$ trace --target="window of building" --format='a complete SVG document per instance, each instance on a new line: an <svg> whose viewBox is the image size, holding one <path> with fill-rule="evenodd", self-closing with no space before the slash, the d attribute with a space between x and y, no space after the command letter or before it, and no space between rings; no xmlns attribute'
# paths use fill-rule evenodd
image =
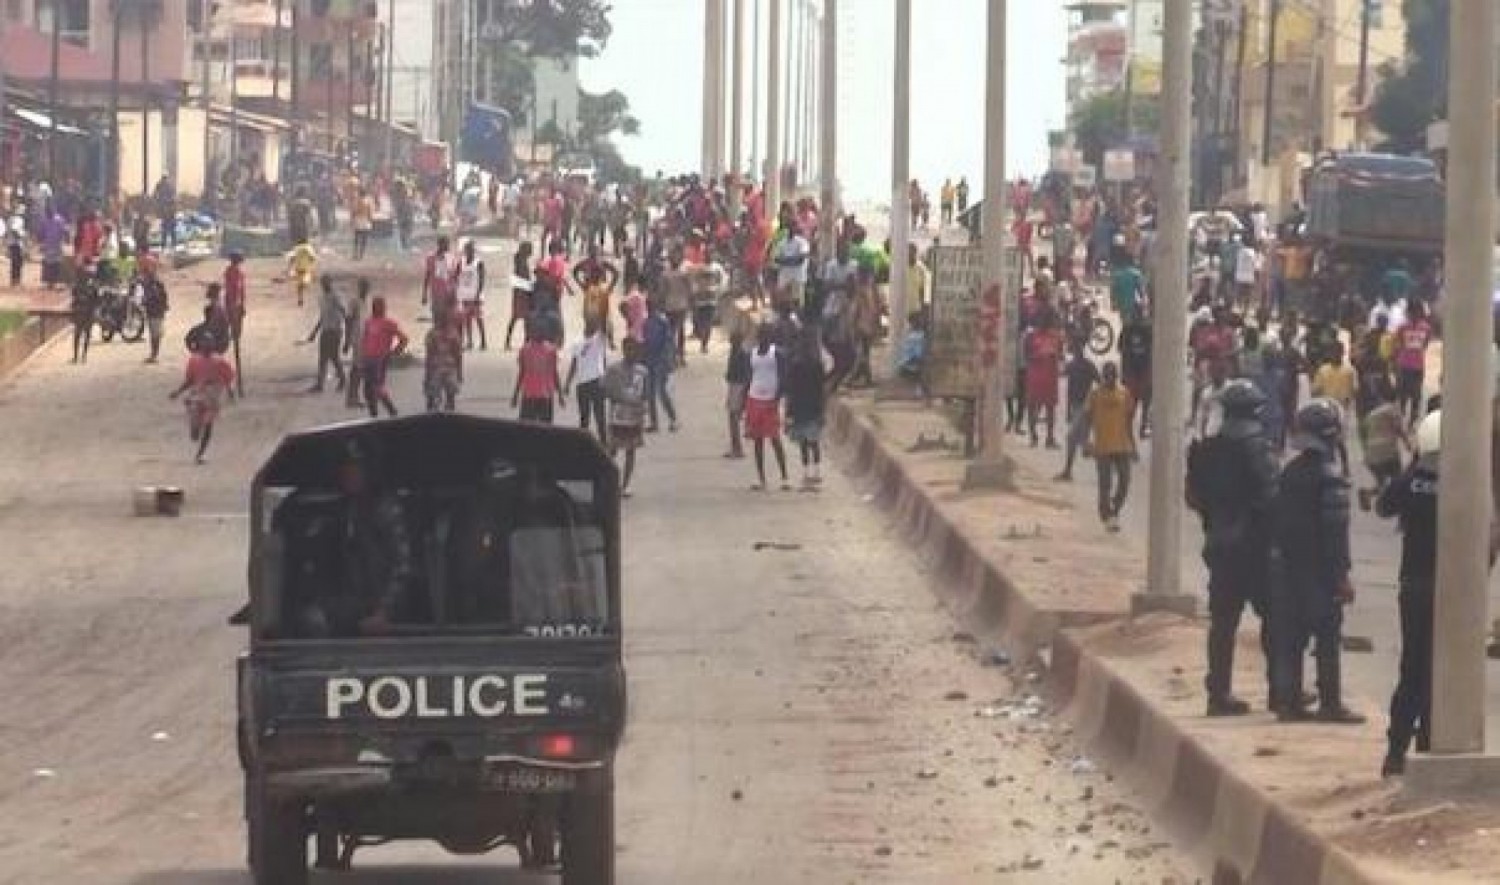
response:
<svg viewBox="0 0 1500 885"><path fill-rule="evenodd" d="M44 4L38 3L35 7L36 28L44 33L51 33L55 25L64 39L82 46L88 46L90 22L89 0L57 0ZM54 15L59 16L54 26ZM16 15L19 16L17 3Z"/></svg>
<svg viewBox="0 0 1500 885"><path fill-rule="evenodd" d="M333 59L334 55L332 43L325 42L312 44L309 48L308 63L310 79L330 79L333 72Z"/></svg>

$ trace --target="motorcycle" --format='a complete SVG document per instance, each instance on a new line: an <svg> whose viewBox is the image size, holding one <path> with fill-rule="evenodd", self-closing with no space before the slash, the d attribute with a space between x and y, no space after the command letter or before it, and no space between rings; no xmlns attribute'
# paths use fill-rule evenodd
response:
<svg viewBox="0 0 1500 885"><path fill-rule="evenodd" d="M124 343L135 343L141 341L144 336L147 324L144 303L144 285L138 277L132 277L122 288L117 282L102 282L98 284L98 301L95 313L95 320L99 327L102 340L109 343L117 334Z"/></svg>

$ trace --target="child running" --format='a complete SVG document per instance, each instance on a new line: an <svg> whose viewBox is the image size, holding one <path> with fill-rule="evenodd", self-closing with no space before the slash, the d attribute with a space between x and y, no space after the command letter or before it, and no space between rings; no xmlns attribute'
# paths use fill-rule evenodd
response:
<svg viewBox="0 0 1500 885"><path fill-rule="evenodd" d="M192 352L187 364L183 383L169 395L169 399L175 400L185 392L189 394L186 403L190 439L198 444L195 462L200 465L206 463L206 452L213 435L213 429L224 397L234 400L234 371L226 359L217 353L207 337L198 337L191 342Z"/></svg>
<svg viewBox="0 0 1500 885"><path fill-rule="evenodd" d="M821 484L821 441L826 403L821 349L816 331L810 328L805 330L796 338L795 350L786 369L785 390L789 428L788 436L799 444L803 471L802 490L816 492Z"/></svg>
<svg viewBox="0 0 1500 885"><path fill-rule="evenodd" d="M299 307L304 306L306 292L312 283L317 262L316 252L304 238L294 248L288 257L288 272L292 277Z"/></svg>

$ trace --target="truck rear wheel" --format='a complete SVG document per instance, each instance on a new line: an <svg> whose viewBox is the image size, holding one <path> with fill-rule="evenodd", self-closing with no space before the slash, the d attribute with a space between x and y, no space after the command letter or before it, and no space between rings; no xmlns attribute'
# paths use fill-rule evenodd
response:
<svg viewBox="0 0 1500 885"><path fill-rule="evenodd" d="M615 830L613 785L598 794L575 794L569 797L564 807L561 824L562 832L562 885L615 885Z"/></svg>
<svg viewBox="0 0 1500 885"><path fill-rule="evenodd" d="M308 837L305 805L297 801L273 800L252 783L246 783L252 794L248 810L249 849L250 863L256 885L305 885L308 881Z"/></svg>

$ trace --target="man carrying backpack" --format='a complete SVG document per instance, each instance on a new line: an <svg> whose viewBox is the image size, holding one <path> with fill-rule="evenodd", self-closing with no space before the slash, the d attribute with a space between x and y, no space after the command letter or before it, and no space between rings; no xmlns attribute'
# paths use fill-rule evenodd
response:
<svg viewBox="0 0 1500 885"><path fill-rule="evenodd" d="M1269 400L1251 381L1240 379L1227 383L1219 395L1224 418L1217 434L1194 442L1189 449L1186 488L1187 504L1201 516L1204 538L1203 557L1209 573L1210 626L1207 639L1207 715L1212 716L1239 716L1249 712L1249 705L1232 694L1233 659L1238 629L1246 604L1262 619L1261 640L1269 670L1271 662L1266 591L1272 547L1272 506L1276 496L1278 464L1262 418Z"/></svg>
<svg viewBox="0 0 1500 885"><path fill-rule="evenodd" d="M1273 564L1272 595L1273 699L1278 717L1282 722L1320 721L1341 724L1360 724L1366 719L1344 706L1341 690L1341 636L1344 606L1352 603L1356 594L1350 580L1350 491L1337 457L1343 441L1343 417L1337 404L1327 399L1313 399L1297 413L1294 425L1298 454L1282 469L1274 509L1277 562ZM1313 642L1316 662L1319 709L1314 713L1303 704L1303 664L1309 641Z"/></svg>

